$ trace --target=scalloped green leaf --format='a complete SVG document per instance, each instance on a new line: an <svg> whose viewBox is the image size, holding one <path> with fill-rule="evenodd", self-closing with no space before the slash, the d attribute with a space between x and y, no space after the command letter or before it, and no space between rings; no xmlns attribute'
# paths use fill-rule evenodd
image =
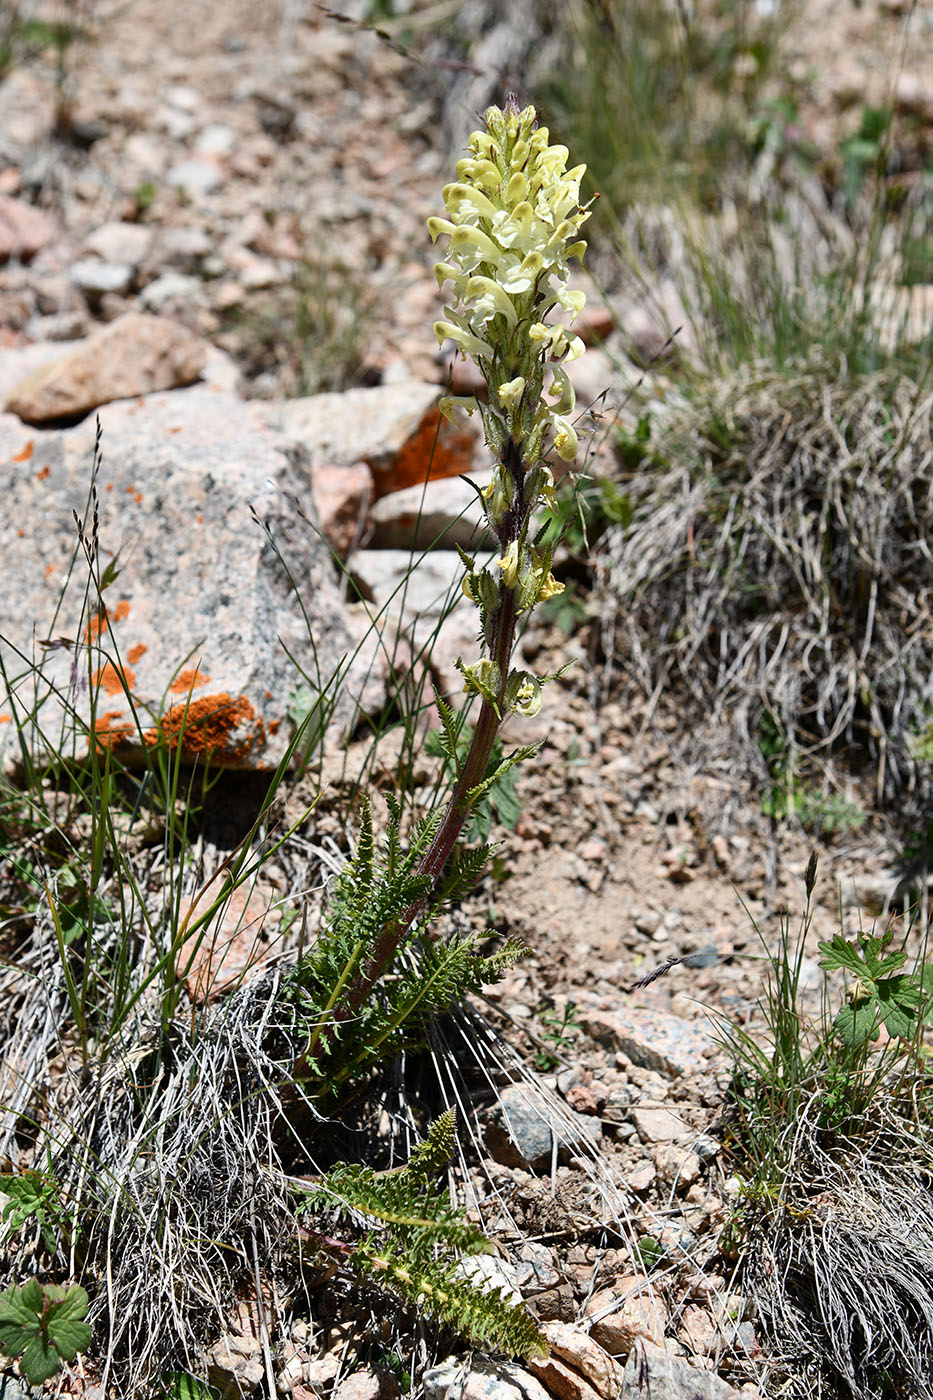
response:
<svg viewBox="0 0 933 1400"><path fill-rule="evenodd" d="M904 1039L909 1038L913 1033L923 996L922 990L913 977L907 974L880 979L876 988L876 1000L880 1016L890 1036Z"/></svg>
<svg viewBox="0 0 933 1400"><path fill-rule="evenodd" d="M835 1031L847 1046L859 1045L870 1039L874 1040L878 1038L877 1021L877 1004L872 998L857 1004L848 1004L839 1011L834 1022Z"/></svg>
<svg viewBox="0 0 933 1400"><path fill-rule="evenodd" d="M90 1342L91 1328L83 1321L88 1305L88 1295L80 1285L41 1285L35 1278L21 1286L10 1289L0 1297L0 1351L19 1360L20 1372L30 1384L39 1385L58 1371L62 1361L71 1361Z"/></svg>

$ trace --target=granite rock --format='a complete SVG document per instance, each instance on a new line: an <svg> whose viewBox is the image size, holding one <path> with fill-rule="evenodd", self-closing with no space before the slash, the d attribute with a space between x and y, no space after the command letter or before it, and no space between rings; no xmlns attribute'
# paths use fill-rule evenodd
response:
<svg viewBox="0 0 933 1400"><path fill-rule="evenodd" d="M658 1345L662 1344L669 1317L664 1302L647 1281L631 1275L620 1280L613 1287L594 1294L587 1305L586 1312L593 1319L589 1334L610 1356L627 1358L638 1337L645 1337Z"/></svg>
<svg viewBox="0 0 933 1400"><path fill-rule="evenodd" d="M614 997L585 992L577 998L579 1017L588 1034L622 1052L635 1064L673 1078L692 1072L706 1063L713 1041L705 1026L659 1010L633 1007Z"/></svg>
<svg viewBox="0 0 933 1400"><path fill-rule="evenodd" d="M506 1086L499 1093L499 1102L489 1116L484 1132L486 1147L492 1157L501 1163L539 1171L549 1171L556 1150L559 1161L599 1142L602 1128L597 1120L575 1113L543 1088L530 1083L518 1083Z"/></svg>
<svg viewBox="0 0 933 1400"><path fill-rule="evenodd" d="M409 380L368 388L353 389L340 393L323 393L270 407L272 424L307 449L314 464L322 460L339 466L364 461L372 472L376 498L431 479L435 481L471 471L482 458L478 430L467 420L455 427L442 418L437 407L441 392L438 385Z"/></svg>
<svg viewBox="0 0 933 1400"><path fill-rule="evenodd" d="M743 1400L743 1394L711 1372L697 1369L665 1348L656 1346L643 1339L638 1339L628 1359L618 1400L643 1400L648 1393L652 1400Z"/></svg>
<svg viewBox="0 0 933 1400"><path fill-rule="evenodd" d="M549 1393L537 1379L515 1364L477 1356L471 1364L453 1357L424 1372L422 1379L425 1400L553 1400Z"/></svg>
<svg viewBox="0 0 933 1400"><path fill-rule="evenodd" d="M529 1363L531 1368L558 1397L564 1393L547 1379L546 1368L558 1361L581 1376L602 1400L615 1400L621 1385L622 1370L613 1359L595 1339L579 1327L556 1321L543 1324L542 1330L550 1345L550 1358L546 1361ZM566 1377L562 1375L561 1380L566 1382Z"/></svg>
<svg viewBox="0 0 933 1400"><path fill-rule="evenodd" d="M182 326L148 315L131 311L58 357L52 358L14 385L6 397L5 410L34 425L81 416L104 404L193 383L205 367L208 352L206 344Z"/></svg>
<svg viewBox="0 0 933 1400"><path fill-rule="evenodd" d="M477 493L489 483L489 472L477 472L466 478L433 480L385 495L376 501L370 512L371 542L373 547L384 549L426 549L440 547L451 551L456 545L472 551L490 541L484 514Z"/></svg>
<svg viewBox="0 0 933 1400"><path fill-rule="evenodd" d="M91 728L98 744L112 745L124 762L139 763L154 744L165 741L184 755L231 767L268 770L281 760L291 731L290 705L303 684L284 648L313 676L328 677L353 648L328 551L312 524L306 465L266 425L257 405L243 403L216 382L108 406L101 413L103 455L90 514L88 506L95 433L91 424L56 432L29 431L13 416L0 416L0 452L7 502L1 533L0 629L12 684L0 716L8 763L16 757L10 721L14 704L21 716L35 708L34 665L47 689L31 741L41 750L40 729L76 754L86 751ZM87 565L78 546L73 511L83 520L102 574L113 560L114 578L88 610L83 604ZM351 723L361 696L363 660L340 697L334 732ZM292 581L308 613L313 644ZM73 557L74 577L65 589Z"/></svg>
<svg viewBox="0 0 933 1400"><path fill-rule="evenodd" d="M101 225L84 240L83 250L107 263L125 264L135 271L146 259L151 250L155 236L154 230L142 224L120 221L110 221Z"/></svg>
<svg viewBox="0 0 933 1400"><path fill-rule="evenodd" d="M54 241L58 235L57 227L47 214L23 201L0 193L0 264L12 260L27 262L45 247Z"/></svg>

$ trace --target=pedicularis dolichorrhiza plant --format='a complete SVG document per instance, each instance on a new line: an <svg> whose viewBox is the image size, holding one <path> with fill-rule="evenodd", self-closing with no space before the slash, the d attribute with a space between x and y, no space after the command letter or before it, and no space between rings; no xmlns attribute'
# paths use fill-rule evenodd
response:
<svg viewBox="0 0 933 1400"><path fill-rule="evenodd" d="M444 196L448 217L428 220L432 238L447 238L447 258L434 268L440 285L453 287L452 303L434 331L478 363L486 382L486 399L446 398L441 410L480 412L494 462L491 482L480 494L488 527L498 544L497 557L488 568L462 552L464 593L480 612L481 656L458 663L469 699L479 700L479 713L464 757L459 716L438 696L441 747L456 776L448 803L423 821L403 848L400 810L392 807L387 835L379 851L366 804L356 850L336 883L326 928L292 980L296 1014L308 1037L296 1067L296 1086L317 1103L333 1104L342 1086L365 1075L388 1056L420 1044L431 1016L449 1010L463 995L498 980L525 948L511 940L494 956L481 956L474 936L438 940L431 925L450 900L473 884L492 848L465 846L466 826L491 785L538 747L521 746L503 758L493 758L498 731L509 715L536 715L546 679L511 666L518 622L540 602L563 590L551 573L552 551L537 509L555 505L554 480L546 456L552 450L567 462L576 455L577 439L570 417L575 399L565 364L583 353L583 345L555 315L571 320L583 305L583 293L567 287L570 261L585 252L578 231L588 215L578 200L583 166L567 170L567 148L549 144L547 130L536 126L536 112L509 99L504 109L490 108ZM478 1293L459 1273L458 1255L485 1246L440 1196L427 1196L417 1170L385 1174L343 1165L327 1173L309 1199L318 1215L329 1200L337 1222L353 1212L381 1225L382 1243L375 1253L370 1236L342 1256L357 1274L394 1290L476 1340L491 1341L524 1356L547 1348L530 1317L492 1293ZM308 1234L321 1248L333 1249L333 1227ZM430 1143L452 1133L452 1120L431 1130Z"/></svg>
<svg viewBox="0 0 933 1400"><path fill-rule="evenodd" d="M458 774L446 811L424 832L414 876L413 898L398 917L387 921L326 1012L335 1028L357 1020L397 953L443 889L451 857L474 808L494 781L537 748L519 748L490 773L490 759L498 730L509 714L532 716L541 708L541 687L549 678L511 667L517 623L538 604L563 590L551 572L553 550L535 538L536 508L555 505L554 480L545 456L551 448L568 463L579 445L571 419L575 396L565 365L583 353L582 341L551 316L563 311L571 321L584 305L584 293L567 287L571 260L581 260L586 244L577 235L588 214L578 198L584 165L567 170L567 148L549 144L548 129L537 126L535 108L520 109L511 96L503 110L492 106L485 114L485 129L472 135L469 154L457 163L458 180L442 191L448 216L427 221L432 239L447 238L448 257L434 266L439 285L452 284L454 299L434 328L440 342L450 339L477 363L486 381L487 399L447 397L440 404L448 417L459 407L482 415L486 442L494 456L492 481L480 494L489 529L498 541L499 556L492 568L481 567L461 550L464 595L479 609L483 653L477 660L458 662L467 693L480 698L480 712L465 760L457 756L455 715L438 697L443 745Z"/></svg>

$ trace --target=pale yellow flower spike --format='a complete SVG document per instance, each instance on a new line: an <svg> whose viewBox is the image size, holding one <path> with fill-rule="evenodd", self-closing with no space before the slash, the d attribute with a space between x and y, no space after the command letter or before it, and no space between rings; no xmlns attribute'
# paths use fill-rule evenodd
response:
<svg viewBox="0 0 933 1400"><path fill-rule="evenodd" d="M480 493L488 526L499 542L497 566L468 568L462 591L479 610L487 656L471 665L458 663L467 689L480 694L501 715L509 710L532 716L541 706L541 682L527 672L507 672L490 659L505 656L498 631L506 594L512 620L563 589L551 572L551 553L533 548L532 519L537 508L556 506L553 478L544 458L549 447L565 462L574 461L579 443L573 423L574 393L565 366L584 352L582 342L563 325L549 320L555 309L571 322L584 307L585 293L568 285L571 259L582 259L586 244L579 233L590 212L579 200L584 165L568 166L568 148L550 140L547 128L536 126L536 111L509 99L504 108L490 107L485 114L485 129L471 134L468 154L457 163L457 179L443 187L446 218L432 217L427 223L432 240L446 239L446 256L434 266L438 285L449 289L450 303L434 326L439 342L451 341L478 364L487 383L487 394L476 399L444 397L441 411L449 415L456 406L479 410L495 464L489 486Z"/></svg>

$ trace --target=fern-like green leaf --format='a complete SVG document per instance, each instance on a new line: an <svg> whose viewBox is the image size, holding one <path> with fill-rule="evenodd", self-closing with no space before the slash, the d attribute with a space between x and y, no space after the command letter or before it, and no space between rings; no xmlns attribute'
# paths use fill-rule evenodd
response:
<svg viewBox="0 0 933 1400"><path fill-rule="evenodd" d="M458 742L459 738L456 715L451 706L446 703L440 695L435 694L435 702L441 725L441 729L438 735L438 741L443 752L450 759L458 779L461 771L461 764L458 752Z"/></svg>
<svg viewBox="0 0 933 1400"><path fill-rule="evenodd" d="M499 847L499 843L491 843L460 851L457 860L451 864L440 890L438 897L440 903L445 904L469 892L484 871L488 863Z"/></svg>
<svg viewBox="0 0 933 1400"><path fill-rule="evenodd" d="M490 1243L451 1201L446 1190L432 1185L429 1177L440 1171L452 1152L455 1141L455 1114L451 1109L435 1122L404 1168L380 1172L354 1164L338 1164L310 1190L304 1190L300 1213L327 1214L329 1231L349 1224L359 1233L351 1251L342 1243L338 1257L357 1277L458 1331L466 1341L497 1346L507 1353L524 1357L546 1354L547 1344L526 1310L460 1267L463 1257L488 1252Z"/></svg>
<svg viewBox="0 0 933 1400"><path fill-rule="evenodd" d="M432 1124L425 1139L414 1148L405 1169L412 1175L435 1176L447 1165L456 1148L456 1110L452 1106Z"/></svg>
<svg viewBox="0 0 933 1400"><path fill-rule="evenodd" d="M374 838L371 806L366 795L361 794L361 821L354 860L356 871L369 874L369 883L372 879L374 858Z"/></svg>
<svg viewBox="0 0 933 1400"><path fill-rule="evenodd" d="M426 1313L442 1324L451 1327L472 1344L491 1345L508 1354L525 1359L548 1355L548 1344L534 1320L521 1304L513 1303L494 1291L481 1291L469 1281L456 1276L456 1267L438 1260L417 1269L386 1252L378 1252L370 1257L357 1260L361 1272L369 1272L371 1279L381 1276L380 1282L397 1293L407 1305Z"/></svg>
<svg viewBox="0 0 933 1400"><path fill-rule="evenodd" d="M505 757L495 769L485 777L482 782L469 790L467 797L471 802L475 802L487 792L494 784L519 763L527 759L535 756L541 747L540 742L532 745L521 747Z"/></svg>

